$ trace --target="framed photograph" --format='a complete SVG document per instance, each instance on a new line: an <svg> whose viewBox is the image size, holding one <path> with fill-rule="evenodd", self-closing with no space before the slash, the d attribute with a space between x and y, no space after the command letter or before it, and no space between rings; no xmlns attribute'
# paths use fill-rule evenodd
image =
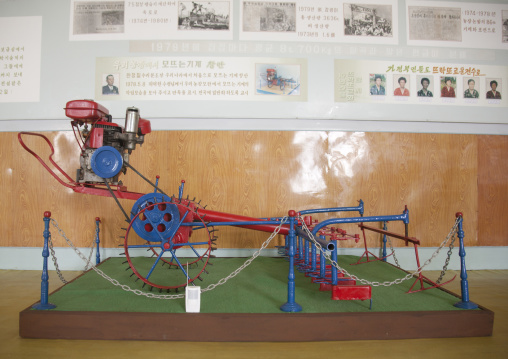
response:
<svg viewBox="0 0 508 359"><path fill-rule="evenodd" d="M408 74L397 74L393 75L393 80L394 96L410 96L409 85L410 87L409 80L410 78Z"/></svg>
<svg viewBox="0 0 508 359"><path fill-rule="evenodd" d="M480 90L480 78L478 77L469 77L465 76L467 77L463 77L463 82L462 87L464 90L463 97L466 98L472 99L476 99L480 97L479 88Z"/></svg>
<svg viewBox="0 0 508 359"><path fill-rule="evenodd" d="M462 42L461 7L447 7L412 6L411 6L408 6L408 24L409 40L425 40Z"/></svg>
<svg viewBox="0 0 508 359"><path fill-rule="evenodd" d="M242 29L246 32L283 32L296 33L296 2L269 2L243 1L243 10Z"/></svg>
<svg viewBox="0 0 508 359"><path fill-rule="evenodd" d="M178 30L200 30L204 31L213 30L230 30L230 14L231 10L229 1L180 1L178 4Z"/></svg>
<svg viewBox="0 0 508 359"><path fill-rule="evenodd" d="M441 76L440 79L441 97L446 98L455 98L456 96L455 89L456 91L457 84L456 77L448 76Z"/></svg>
<svg viewBox="0 0 508 359"><path fill-rule="evenodd" d="M488 99L492 99L501 100L502 98L501 92L502 90L502 79L500 78L486 78L485 80L486 84L485 88L488 89L486 93L486 98Z"/></svg>
<svg viewBox="0 0 508 359"><path fill-rule="evenodd" d="M369 77L369 87L370 95L375 96L382 96L386 95L386 75L384 74L370 74Z"/></svg>
<svg viewBox="0 0 508 359"><path fill-rule="evenodd" d="M433 80L434 80L432 76L424 75L418 75L417 78L417 82L416 86L418 90L417 93L417 97L434 97L434 85Z"/></svg>
<svg viewBox="0 0 508 359"><path fill-rule="evenodd" d="M352 3L344 3L343 7L344 15L344 36L350 36L373 37L393 37L393 26L392 22L393 14L391 5L358 4Z"/></svg>

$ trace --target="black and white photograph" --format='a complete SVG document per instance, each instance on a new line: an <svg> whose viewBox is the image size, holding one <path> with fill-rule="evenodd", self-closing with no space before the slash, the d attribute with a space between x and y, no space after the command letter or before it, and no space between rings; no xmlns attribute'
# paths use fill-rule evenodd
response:
<svg viewBox="0 0 508 359"><path fill-rule="evenodd" d="M502 10L502 43L508 43L508 10Z"/></svg>
<svg viewBox="0 0 508 359"><path fill-rule="evenodd" d="M230 30L230 1L182 1L178 3L178 30Z"/></svg>
<svg viewBox="0 0 508 359"><path fill-rule="evenodd" d="M408 22L409 40L419 40L442 41L460 42L462 39L461 9L462 8L444 7L412 6L408 6Z"/></svg>
<svg viewBox="0 0 508 359"><path fill-rule="evenodd" d="M73 24L73 35L88 34L103 34L124 33L125 3L124 1L109 1L99 2L77 1L74 3Z"/></svg>
<svg viewBox="0 0 508 359"><path fill-rule="evenodd" d="M344 35L349 36L393 37L393 26L392 21L393 16L392 9L392 5L357 4L345 3L344 6Z"/></svg>
<svg viewBox="0 0 508 359"><path fill-rule="evenodd" d="M296 2L271 2L245 1L243 4L243 31L248 32L283 32L296 33Z"/></svg>

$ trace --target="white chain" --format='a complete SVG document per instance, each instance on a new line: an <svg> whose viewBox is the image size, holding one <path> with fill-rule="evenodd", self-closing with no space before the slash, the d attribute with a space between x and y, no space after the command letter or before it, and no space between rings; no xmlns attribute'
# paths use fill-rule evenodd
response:
<svg viewBox="0 0 508 359"><path fill-rule="evenodd" d="M68 282L64 277L62 273L59 268L59 266L57 260L56 254L54 250L51 234L51 232L48 237L48 247L49 247L52 258L57 274L62 282L65 284L69 283Z"/></svg>
<svg viewBox="0 0 508 359"><path fill-rule="evenodd" d="M272 240L279 232L282 226L286 221L288 217L283 217L279 225L270 236L262 245L252 256L252 257L246 260L243 265L233 272L228 276L223 278L216 283L215 284L211 284L207 287L200 291L203 292L209 291L215 289L217 286L225 284L228 280L234 277L240 273L244 269L251 264L252 261L258 257L262 250L266 248Z"/></svg>
<svg viewBox="0 0 508 359"><path fill-rule="evenodd" d="M316 240L310 231L301 217L299 216L298 218L301 222L304 229L307 233L309 237L326 259L331 262L334 267L338 270L356 281L359 281L360 283L370 285L375 287L378 286L391 286L395 284L400 284L405 281L408 280L421 273L424 267L426 267L433 260L455 232L461 219L457 218L455 223L445 240L444 240L440 246L425 263L412 273L408 273L405 277L397 279L391 282L387 281L383 282L371 282L365 279L361 279L356 276L349 273L345 269L340 267L336 261L334 261L330 258L330 254L325 251L322 247Z"/></svg>
<svg viewBox="0 0 508 359"><path fill-rule="evenodd" d="M302 218L298 216L303 228L306 232L311 240L325 257L338 270L353 279L363 284L367 284L373 286L391 286L395 284L399 284L421 273L423 269L433 260L455 232L459 223L459 217L446 238L439 247L425 263L412 273L408 273L405 277L397 279L391 282L387 281L383 282L371 282L351 274L339 266L338 263L330 258L330 254L326 252L316 240L306 225ZM133 289L127 285L123 285L117 280L110 277L88 260L83 254L68 238L58 224L55 219L51 218L51 222L68 244L76 253L81 259L90 264L91 268L98 274L115 286L119 286L122 290L133 293L140 296L144 296L148 298L161 299L177 299L184 298L184 294L166 295L159 295L144 292L138 289ZM279 232L283 224L287 221L287 217L284 217L278 226L270 236L254 254L241 266L229 275L221 279L217 283L211 284L200 291L204 292L212 290L238 275L244 269L251 264L253 260L259 256L262 250L266 248L273 239Z"/></svg>
<svg viewBox="0 0 508 359"><path fill-rule="evenodd" d="M207 287L201 290L201 293L215 289L217 286L225 284L228 280L236 276L251 263L254 259L258 257L262 250L265 249L272 240L279 232L283 224L287 219L287 217L283 217L279 225L266 241L262 245L260 249L255 252L251 258L247 259L243 265L226 277L220 280L216 284L211 284ZM91 268L102 277L107 280L115 286L118 286L125 291L133 293L140 296L144 296L148 298L161 299L175 299L184 298L184 294L166 295L159 295L144 292L138 289L133 289L126 285L121 284L118 280L112 278L98 268L92 263L90 263ZM51 218L51 222L68 244L76 253L81 259L87 262L87 258L83 254L72 242L66 235L60 227L55 219Z"/></svg>
<svg viewBox="0 0 508 359"><path fill-rule="evenodd" d="M94 251L94 246L99 234L99 226L96 226L96 237L92 239L90 246L90 251L89 255L84 271L87 271L89 268L91 261L92 255Z"/></svg>

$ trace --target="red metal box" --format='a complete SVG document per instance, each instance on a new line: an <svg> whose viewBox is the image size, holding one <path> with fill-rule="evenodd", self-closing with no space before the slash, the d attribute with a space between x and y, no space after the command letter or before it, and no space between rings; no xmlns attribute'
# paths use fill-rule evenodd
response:
<svg viewBox="0 0 508 359"><path fill-rule="evenodd" d="M66 116L75 120L80 120L84 122L93 122L102 119L106 119L109 112L105 107L91 100L74 100L66 103L65 112Z"/></svg>

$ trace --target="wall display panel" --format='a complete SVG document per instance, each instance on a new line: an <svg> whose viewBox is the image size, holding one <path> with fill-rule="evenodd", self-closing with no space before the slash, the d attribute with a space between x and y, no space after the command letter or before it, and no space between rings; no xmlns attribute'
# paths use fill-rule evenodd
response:
<svg viewBox="0 0 508 359"><path fill-rule="evenodd" d="M390 104L413 104L471 106L508 106L507 96L503 96L503 86L508 80L508 67L480 65L446 64L429 63L335 60L335 102L364 102ZM487 118L481 119L470 119L478 122L491 120ZM457 119L462 122L468 120Z"/></svg>
<svg viewBox="0 0 508 359"><path fill-rule="evenodd" d="M0 103L13 102L38 102L40 97L40 70L41 48L41 34L42 18L39 16L29 16L27 17L0 17Z"/></svg>
<svg viewBox="0 0 508 359"><path fill-rule="evenodd" d="M91 41L106 40L159 39L194 39L233 40L233 15L232 17L233 0L183 1L135 1L113 0L106 1L72 0L71 5L69 35L70 41L87 40Z"/></svg>
<svg viewBox="0 0 508 359"><path fill-rule="evenodd" d="M474 12L479 5L473 1L448 1L443 7L460 9L462 46L441 47L438 40L417 40L411 45L405 34L409 33L408 6L436 6L431 2L383 0L361 1L233 1L229 0L201 1L164 1L144 2L111 0L102 2L82 0L49 0L43 3L34 0L0 1L0 12L3 19L32 16L41 18L40 74L38 87L39 97L27 106L27 101L3 100L0 120L10 121L8 130L25 129L32 126L32 121L44 120L51 129L68 129L63 108L68 101L78 99L95 99L107 107L116 120L121 121L126 107L137 106L146 118L157 120L158 129L172 129L175 122L187 129L203 129L202 122L213 124L206 128L225 129L313 129L318 122L321 129L342 128L365 131L394 130L417 131L450 131L450 123L461 121L470 124L490 124L471 130L467 133L499 133L499 125L506 125L504 98L496 98L496 93L504 94L507 83L503 76L508 60L508 53L504 47L482 46L492 41L483 39L465 42L464 21L490 21L490 35L506 33L498 18L505 16L505 2L498 0L480 4L483 12ZM396 68L410 64L437 66L441 68L478 68L484 72L472 78L475 82L471 98L458 98L449 103L434 97L429 103L415 97L418 77L407 78L407 86L415 88L407 98L391 94L380 101L343 101L337 94L344 71L336 66L339 61L390 63ZM220 77L248 73L247 82L236 78L199 85L199 76L212 74L211 68L193 72L180 66L186 62L207 64L210 59L226 69L217 72ZM486 79L498 81L492 102L483 97L488 90ZM108 86L108 75L117 90L119 95L102 95L103 87ZM465 78L456 79L462 96L469 86ZM131 69L130 65L146 61L148 67ZM182 74L192 81L171 81ZM388 86L394 91L397 84L392 77ZM117 66L103 65L110 60L119 61ZM467 131L460 127L452 127L451 132ZM497 71L484 71L490 67L501 69ZM447 15L436 10L431 15ZM160 76L168 76L170 81L162 81ZM421 124L433 122L431 129ZM310 32L313 36L304 36L298 33ZM480 94L476 99L474 89Z"/></svg>
<svg viewBox="0 0 508 359"><path fill-rule="evenodd" d="M139 58L98 58L96 68L96 99L109 101L120 100L211 100L234 101L254 100L261 101L307 101L307 59L269 58L245 58L161 57Z"/></svg>
<svg viewBox="0 0 508 359"><path fill-rule="evenodd" d="M378 44L398 44L398 2L394 0L346 1L321 0L313 1L309 0L299 1L274 2L269 0L258 0L256 1L242 1L240 17L241 22L240 35L240 40L271 41L299 41L314 42Z"/></svg>
<svg viewBox="0 0 508 359"><path fill-rule="evenodd" d="M431 1L407 1L407 41L408 45L419 46L466 47L473 48L508 49L508 4L499 5L495 4Z"/></svg>

